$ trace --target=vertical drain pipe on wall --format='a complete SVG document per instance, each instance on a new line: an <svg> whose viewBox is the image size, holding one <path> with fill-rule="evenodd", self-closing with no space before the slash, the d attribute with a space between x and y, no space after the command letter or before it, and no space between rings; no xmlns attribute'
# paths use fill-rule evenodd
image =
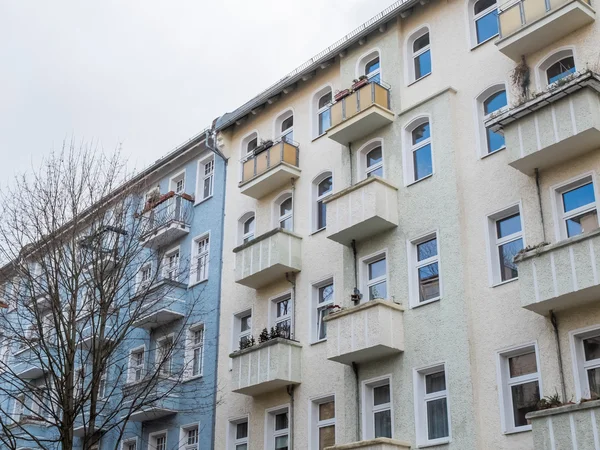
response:
<svg viewBox="0 0 600 450"><path fill-rule="evenodd" d="M566 389L565 384L563 364L562 353L560 343L558 326L558 322L553 310L550 310L550 318L554 331L555 339L557 350L557 357L559 366L559 370L560 382L561 388L562 402L566 402Z"/></svg>
<svg viewBox="0 0 600 450"><path fill-rule="evenodd" d="M356 432L356 442L360 442L361 438L360 404L360 391L359 378L358 365L354 362L352 362L352 369L354 373L356 384L356 415L355 413L356 421L356 426L355 424Z"/></svg>
<svg viewBox="0 0 600 450"><path fill-rule="evenodd" d="M535 177L537 193L540 216L542 228L543 238L543 242L546 242L546 233L543 213L542 204L541 194L540 183L539 172L538 168L535 168Z"/></svg>
<svg viewBox="0 0 600 450"><path fill-rule="evenodd" d="M290 429L288 440L288 446L290 450L294 450L294 395L295 385L287 385L287 392L290 397L290 402L289 425L289 431Z"/></svg>
<svg viewBox="0 0 600 450"><path fill-rule="evenodd" d="M351 143L348 143L347 147L348 149L349 156L350 162L349 160L350 176L350 186L354 185L353 184L353 159L352 152Z"/></svg>
<svg viewBox="0 0 600 450"><path fill-rule="evenodd" d="M295 413L294 408L294 385L288 385L287 390L288 394L290 397L289 425L289 449L292 450L294 449L293 443L294 429L294 417ZM295 278L290 277L290 273L286 271L286 279L292 286L292 309L293 307L292 316L292 320L295 320L296 314L296 291L295 274L291 275ZM295 324L291 322L290 326L293 330L295 328ZM290 337L292 340L295 336L292 334L292 330L290 330Z"/></svg>

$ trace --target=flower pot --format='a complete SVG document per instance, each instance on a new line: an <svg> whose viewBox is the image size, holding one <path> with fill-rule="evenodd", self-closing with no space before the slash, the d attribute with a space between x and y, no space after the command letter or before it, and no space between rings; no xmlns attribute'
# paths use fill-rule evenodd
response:
<svg viewBox="0 0 600 450"><path fill-rule="evenodd" d="M350 94L350 90L349 89L345 89L335 94L334 98L336 102L339 101Z"/></svg>
<svg viewBox="0 0 600 450"><path fill-rule="evenodd" d="M355 91L364 86L368 83L368 79L364 78L359 80L355 83L352 85L352 89Z"/></svg>

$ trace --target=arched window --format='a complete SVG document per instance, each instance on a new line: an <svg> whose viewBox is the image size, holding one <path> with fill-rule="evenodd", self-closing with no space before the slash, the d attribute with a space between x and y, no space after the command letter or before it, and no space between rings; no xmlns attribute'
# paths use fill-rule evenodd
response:
<svg viewBox="0 0 600 450"><path fill-rule="evenodd" d="M330 86L326 86L314 94L312 102L312 107L314 122L313 138L323 135L331 126L331 119L330 106L332 99L332 90Z"/></svg>
<svg viewBox="0 0 600 450"><path fill-rule="evenodd" d="M407 141L405 156L405 161L407 184L421 180L433 174L433 164L431 131L430 122L426 116L413 121L406 129Z"/></svg>
<svg viewBox="0 0 600 450"><path fill-rule="evenodd" d="M472 15L475 34L475 43L480 44L498 35L498 13L496 0L477 0L472 6Z"/></svg>
<svg viewBox="0 0 600 450"><path fill-rule="evenodd" d="M293 111L289 110L277 117L275 124L275 133L277 137L289 142L293 142L293 128L294 122Z"/></svg>
<svg viewBox="0 0 600 450"><path fill-rule="evenodd" d="M570 49L566 49L557 52L548 57L539 65L538 74L541 88L556 82L576 72L576 68L573 51Z"/></svg>
<svg viewBox="0 0 600 450"><path fill-rule="evenodd" d="M278 206L279 216L278 221L279 227L286 230L291 231L293 230L293 209L292 198L293 197L289 196L280 202Z"/></svg>
<svg viewBox="0 0 600 450"><path fill-rule="evenodd" d="M410 76L410 81L416 81L428 75L432 72L431 56L430 35L428 27L422 27L409 38L408 43L409 46L408 53L411 57L410 63L412 68Z"/></svg>
<svg viewBox="0 0 600 450"><path fill-rule="evenodd" d="M241 243L243 244L248 242L254 239L255 235L255 216L253 212L250 212L243 215L240 219L240 229Z"/></svg>
<svg viewBox="0 0 600 450"><path fill-rule="evenodd" d="M333 180L331 172L325 172L315 179L313 183L314 213L315 222L314 225L314 232L326 228L327 221L326 206L324 200L332 193L333 187Z"/></svg>
<svg viewBox="0 0 600 450"><path fill-rule="evenodd" d="M507 94L504 85L498 85L488 89L478 97L480 120L480 125L482 132L486 136L481 136L482 146L482 156L498 151L505 147L505 142L504 135L484 127L483 123L493 114L507 107Z"/></svg>
<svg viewBox="0 0 600 450"><path fill-rule="evenodd" d="M381 80L381 65L380 54L378 50L373 50L359 58L357 68L357 78L364 75L371 81L379 83Z"/></svg>
<svg viewBox="0 0 600 450"><path fill-rule="evenodd" d="M358 167L358 179L364 179L373 176L377 176L384 177L383 142L379 137L366 143L357 151Z"/></svg>
<svg viewBox="0 0 600 450"><path fill-rule="evenodd" d="M253 132L246 136L242 141L242 150L241 148L242 158L243 158L249 155L253 154L254 149L258 146L258 132Z"/></svg>
<svg viewBox="0 0 600 450"><path fill-rule="evenodd" d="M376 176L383 177L383 164L382 147L378 146L370 150L366 155L366 177Z"/></svg>

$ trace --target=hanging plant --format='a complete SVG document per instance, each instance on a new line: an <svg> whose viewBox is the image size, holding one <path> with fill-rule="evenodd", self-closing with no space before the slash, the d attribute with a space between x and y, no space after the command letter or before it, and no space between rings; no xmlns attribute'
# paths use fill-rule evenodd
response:
<svg viewBox="0 0 600 450"><path fill-rule="evenodd" d="M519 102L523 102L528 98L530 81L530 69L526 62L525 58L526 57L522 56L521 62L516 66L511 75L511 80L513 84L517 87L519 94Z"/></svg>

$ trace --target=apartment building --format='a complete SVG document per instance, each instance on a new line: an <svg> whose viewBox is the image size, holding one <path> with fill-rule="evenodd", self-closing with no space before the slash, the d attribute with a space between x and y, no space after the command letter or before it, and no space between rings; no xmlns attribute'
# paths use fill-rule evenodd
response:
<svg viewBox="0 0 600 450"><path fill-rule="evenodd" d="M113 309L123 312L109 318L104 345L119 336L119 347L111 354L99 390L99 413L95 426L99 433L94 449L153 450L179 449L188 450L212 449L213 439L220 287L222 213L224 198L225 162L206 140L207 132L202 132L139 174L119 190L130 190L143 198L132 203L134 210L126 212L126 235L139 230L139 255L122 257L130 267L123 267L123 261L113 261L110 267L103 265L101 270L106 274L116 266L120 269L124 304ZM34 310L17 301L15 306L9 304L2 314L2 356L1 391L3 433L17 438L17 449L61 448L50 441L39 443L34 438L56 439L58 431L47 416L58 401L47 376L61 361L59 347L51 353L38 349L41 340L35 337L35 317L41 315L42 303ZM89 372L86 355L101 332L90 318L100 314L96 307L90 314L76 313L84 329L76 335L82 353L76 358L78 382L77 392L87 389ZM89 411L85 405L72 428L76 446L80 447L89 431ZM18 300L14 290L19 289L20 278L3 276L4 285L0 297ZM34 331L30 339L14 336L15 325L32 315ZM20 388L22 382L26 386L39 386L37 394L13 393L13 388ZM35 298L49 298L53 293L45 291ZM116 226L104 226L108 234L115 233ZM126 330L125 336L118 335L120 327ZM128 311L136 315L132 320L127 315ZM87 236L90 230L83 230L81 236ZM81 311L87 307L84 298ZM50 362L56 353L57 362ZM152 392L136 393L145 389Z"/></svg>
<svg viewBox="0 0 600 450"><path fill-rule="evenodd" d="M562 402L596 398L600 368L600 308L595 301L600 292L596 266L600 242L596 209L600 109L599 92L600 35L593 4L582 1L527 0L498 4L492 0L449 2L407 0L396 3L234 111L221 116L214 124L219 149L228 156L218 374L221 399L216 410L215 449L402 449L426 447L460 449L567 449L598 448L598 402L592 401L536 412L539 399L558 393Z"/></svg>

